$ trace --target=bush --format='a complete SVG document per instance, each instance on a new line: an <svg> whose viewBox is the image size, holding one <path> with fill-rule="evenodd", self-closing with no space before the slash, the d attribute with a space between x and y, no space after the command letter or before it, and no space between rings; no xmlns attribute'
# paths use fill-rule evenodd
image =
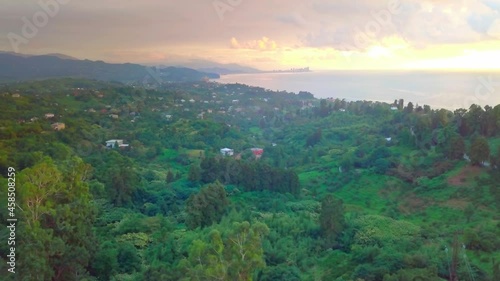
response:
<svg viewBox="0 0 500 281"><path fill-rule="evenodd" d="M117 260L119 265L119 269L121 273L132 273L136 271L140 271L141 267L141 259L136 250L134 246L128 242L123 243L119 243L118 251Z"/></svg>

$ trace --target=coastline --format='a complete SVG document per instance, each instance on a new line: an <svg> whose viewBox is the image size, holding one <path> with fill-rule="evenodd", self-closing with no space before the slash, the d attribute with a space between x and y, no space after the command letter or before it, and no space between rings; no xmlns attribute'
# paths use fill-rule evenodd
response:
<svg viewBox="0 0 500 281"><path fill-rule="evenodd" d="M352 101L359 100L366 100L386 102L392 102L396 99L403 99L419 105L429 105L434 108L443 108L453 110L459 108L468 109L472 103L483 106L500 103L500 95L494 93L500 91L500 71L475 71L409 70L386 70L382 71L370 70L317 70L307 72L269 72L233 74L221 75L219 79L211 79L210 81L226 84L232 84L236 83L278 91L284 91L297 93L301 91L311 92L316 98L338 98Z"/></svg>

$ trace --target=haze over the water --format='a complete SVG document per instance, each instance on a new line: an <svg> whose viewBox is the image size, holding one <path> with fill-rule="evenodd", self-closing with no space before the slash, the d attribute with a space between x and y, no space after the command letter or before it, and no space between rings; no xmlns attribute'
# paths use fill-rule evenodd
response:
<svg viewBox="0 0 500 281"><path fill-rule="evenodd" d="M489 71L473 72L416 71L319 71L303 73L269 73L224 75L216 82L227 83L240 83L274 90L295 92L304 91L309 91L317 98L337 98L349 100L369 100L389 102L402 98L407 102L411 102L421 105L427 104L435 108L455 109L460 108L469 108L471 104L487 105L494 106L500 103L500 72Z"/></svg>

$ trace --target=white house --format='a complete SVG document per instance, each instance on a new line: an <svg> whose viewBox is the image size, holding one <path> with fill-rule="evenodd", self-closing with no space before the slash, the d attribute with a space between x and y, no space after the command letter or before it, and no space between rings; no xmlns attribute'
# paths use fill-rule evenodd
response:
<svg viewBox="0 0 500 281"><path fill-rule="evenodd" d="M65 123L56 122L58 123L54 123L51 125L52 129L57 131L64 130L65 128Z"/></svg>
<svg viewBox="0 0 500 281"><path fill-rule="evenodd" d="M129 146L129 144L125 144L123 140L115 139L110 140L106 141L106 147L109 148L116 148L116 147L120 148L124 148Z"/></svg>
<svg viewBox="0 0 500 281"><path fill-rule="evenodd" d="M224 156L233 156L234 154L234 150L232 149L226 148L224 148L220 150L221 154Z"/></svg>
<svg viewBox="0 0 500 281"><path fill-rule="evenodd" d="M45 118L49 119L50 118L54 118L55 115L52 113L46 113L45 116Z"/></svg>

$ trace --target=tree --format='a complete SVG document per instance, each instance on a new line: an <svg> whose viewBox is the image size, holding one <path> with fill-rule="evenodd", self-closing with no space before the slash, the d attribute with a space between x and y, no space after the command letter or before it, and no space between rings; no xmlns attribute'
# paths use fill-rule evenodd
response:
<svg viewBox="0 0 500 281"><path fill-rule="evenodd" d="M405 112L408 113L412 113L414 109L414 106L412 102L409 102L406 108L405 107Z"/></svg>
<svg viewBox="0 0 500 281"><path fill-rule="evenodd" d="M92 249L95 245L92 228L95 217L95 212L91 204L92 200L87 182L91 167L78 158L73 158L63 164L60 170L48 156L31 168L22 171L19 176L19 182L23 187L20 191L20 202L23 218L20 227L24 241L19 248L26 254L20 256L19 264L31 269L21 272L20 280L76 280L86 275L86 268L93 253Z"/></svg>
<svg viewBox="0 0 500 281"><path fill-rule="evenodd" d="M478 105L474 104L472 104L469 109L465 115L465 120L467 124L468 132L468 134L473 134L474 132L481 133L481 124L483 123L484 115L484 111L482 107Z"/></svg>
<svg viewBox="0 0 500 281"><path fill-rule="evenodd" d="M132 273L135 271L140 271L141 265L141 258L138 254L136 248L129 242L119 243L117 255L117 261L119 265L120 272L127 273Z"/></svg>
<svg viewBox="0 0 500 281"><path fill-rule="evenodd" d="M463 139L460 135L455 135L457 136L452 137L448 143L448 145L446 149L448 157L452 159L462 159L464 155L465 151L465 143Z"/></svg>
<svg viewBox="0 0 500 281"><path fill-rule="evenodd" d="M229 280L252 280L252 274L254 270L265 267L265 262L263 257L262 240L263 236L269 233L268 227L263 223L257 222L252 225L249 222L245 221L241 223L234 222L231 232L228 238L229 250L233 259L232 258L229 276L233 277Z"/></svg>
<svg viewBox="0 0 500 281"><path fill-rule="evenodd" d="M280 265L270 267L266 267L265 271L263 273L258 280L265 281L285 280L288 281L298 281L302 280L300 276L301 276L300 271L297 267L288 265L286 264L278 264Z"/></svg>
<svg viewBox="0 0 500 281"><path fill-rule="evenodd" d="M23 188L19 190L22 198L22 208L25 220L29 228L33 228L40 225L42 215L55 213L53 207L55 203L54 201L55 195L61 188L62 181L63 177L61 173L50 158L46 157L42 161L31 168L24 169L19 176L19 180L22 184Z"/></svg>
<svg viewBox="0 0 500 281"><path fill-rule="evenodd" d="M186 222L187 226L191 229L208 226L215 222L219 222L225 212L229 202L226 196L226 192L223 185L218 182L206 185L196 194L192 194L188 199L186 203L186 214L187 212Z"/></svg>
<svg viewBox="0 0 500 281"><path fill-rule="evenodd" d="M328 107L327 105L327 101L325 99L321 99L320 102L320 106L319 111L318 113L320 117L324 117L328 116L330 112Z"/></svg>
<svg viewBox="0 0 500 281"><path fill-rule="evenodd" d="M322 131L321 129L317 129L313 134L308 137L306 143L306 147L308 147L313 146L320 142L322 137Z"/></svg>
<svg viewBox="0 0 500 281"><path fill-rule="evenodd" d="M492 264L492 268L493 276L500 276L500 261L493 261Z"/></svg>
<svg viewBox="0 0 500 281"><path fill-rule="evenodd" d="M404 108L404 99L399 99L398 105L398 109L401 110L405 109Z"/></svg>
<svg viewBox="0 0 500 281"><path fill-rule="evenodd" d="M168 172L166 178L166 182L167 184L171 183L175 181L175 177L171 170L168 170Z"/></svg>
<svg viewBox="0 0 500 281"><path fill-rule="evenodd" d="M500 145L497 146L496 155L492 155L491 158L492 166L498 168L496 169L500 168Z"/></svg>
<svg viewBox="0 0 500 281"><path fill-rule="evenodd" d="M324 239L325 243L328 248L338 246L336 241L339 235L343 230L345 226L344 211L343 202L340 200L335 198L329 193L322 201L321 205L320 218L319 216L321 232Z"/></svg>
<svg viewBox="0 0 500 281"><path fill-rule="evenodd" d="M235 222L229 230L228 235L224 237L219 230L212 230L207 237L209 241L208 243L199 239L194 241L188 251L188 257L180 262L180 268L186 272L184 280L210 280L233 281L251 281L256 270L264 268L265 264L262 245L262 238L269 233L269 228L265 224L258 222L251 225L249 222L245 221L240 223Z"/></svg>
<svg viewBox="0 0 500 281"><path fill-rule="evenodd" d="M58 192L58 197L55 214L53 220L55 225L51 226L55 235L64 243L64 247L56 256L51 259L55 273L54 280L72 280L79 279L78 275L86 272L86 269L94 253L94 249L96 241L93 232L93 227L96 215L87 181L90 177L91 167L80 159L75 157L70 160L62 169L64 172L64 188Z"/></svg>
<svg viewBox="0 0 500 281"><path fill-rule="evenodd" d="M192 166L191 164L188 174L188 180L192 182L199 182L201 179L201 169L198 165L194 164Z"/></svg>
<svg viewBox="0 0 500 281"><path fill-rule="evenodd" d="M485 137L477 137L473 142L471 146L469 155L472 163L474 165L479 165L484 162L488 160L490 155L490 150L488 142Z"/></svg>
<svg viewBox="0 0 500 281"><path fill-rule="evenodd" d="M91 271L93 275L98 277L100 281L101 280L110 280L111 276L113 276L118 270L118 261L117 257L118 255L118 251L115 244L111 243L109 240L101 244L100 248L96 254L91 265Z"/></svg>

